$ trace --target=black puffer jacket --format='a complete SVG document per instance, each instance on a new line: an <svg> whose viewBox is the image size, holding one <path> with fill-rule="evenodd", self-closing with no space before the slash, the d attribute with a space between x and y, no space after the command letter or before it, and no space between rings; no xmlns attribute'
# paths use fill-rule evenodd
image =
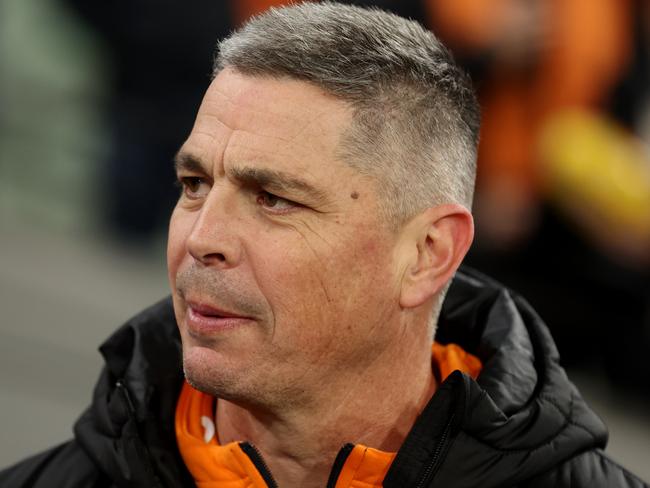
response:
<svg viewBox="0 0 650 488"><path fill-rule="evenodd" d="M384 487L574 487L648 487L643 482L611 461L602 451L608 438L605 426L587 406L558 363L558 354L545 326L525 302L479 274L467 271L459 272L447 297L436 338L441 343L456 342L482 359L484 366L477 382L456 371L440 386L402 446L385 480ZM0 473L1 488L27 487L147 487L173 487L194 486L176 448L173 422L175 406L181 383L180 344L169 298L143 312L118 330L100 349L107 362L96 387L93 404L75 425L75 439Z"/></svg>

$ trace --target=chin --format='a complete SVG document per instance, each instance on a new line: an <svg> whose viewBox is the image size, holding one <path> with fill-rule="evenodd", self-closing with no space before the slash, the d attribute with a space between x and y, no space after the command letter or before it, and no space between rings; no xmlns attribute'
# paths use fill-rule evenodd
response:
<svg viewBox="0 0 650 488"><path fill-rule="evenodd" d="M284 408L289 404L295 403L298 396L292 388L266 382L256 374L252 365L237 365L230 363L213 350L199 346L183 347L183 368L186 380L194 388L221 400L225 400L246 409L267 410L277 408Z"/></svg>
<svg viewBox="0 0 650 488"><path fill-rule="evenodd" d="M183 369L186 380L193 388L218 398L240 404L250 404L254 402L254 388L247 388L244 375L250 368L234 365L218 353L206 347L191 345L183 348Z"/></svg>
<svg viewBox="0 0 650 488"><path fill-rule="evenodd" d="M185 377L190 385L199 390L209 394L221 397L226 383L230 383L225 378L229 377L228 370L222 358L210 348L198 345L187 345L183 344L183 369Z"/></svg>

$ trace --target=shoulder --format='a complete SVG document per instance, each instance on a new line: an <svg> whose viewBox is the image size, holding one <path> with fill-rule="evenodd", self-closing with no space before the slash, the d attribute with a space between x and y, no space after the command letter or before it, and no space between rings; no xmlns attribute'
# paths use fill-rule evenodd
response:
<svg viewBox="0 0 650 488"><path fill-rule="evenodd" d="M10 467L0 471L0 485L4 488L43 488L55 486L64 486L70 488L84 488L105 487L109 486L104 477L85 453L75 441L72 440L24 460Z"/></svg>
<svg viewBox="0 0 650 488"><path fill-rule="evenodd" d="M578 488L582 487L597 488L608 488L612 487L623 488L648 488L649 485L611 459L601 449L594 449L578 455L566 461L547 472L536 477L522 486L533 488L553 486L561 488L566 487Z"/></svg>

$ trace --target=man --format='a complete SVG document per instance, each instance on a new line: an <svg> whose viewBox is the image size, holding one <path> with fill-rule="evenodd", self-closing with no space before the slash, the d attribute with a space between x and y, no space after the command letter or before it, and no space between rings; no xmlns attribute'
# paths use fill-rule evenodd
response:
<svg viewBox="0 0 650 488"><path fill-rule="evenodd" d="M412 22L381 12L326 3L300 5L271 11L255 19L221 43L213 80L200 107L192 133L177 154L176 168L182 191L169 227L168 262L172 296L132 319L100 348L107 362L96 389L94 403L76 424L74 440L0 474L1 486L255 487L646 486L605 457L606 430L565 377L547 330L525 303L477 274L457 273L441 319L437 319L448 285L473 239L471 205L479 114L469 83L434 36Z"/></svg>

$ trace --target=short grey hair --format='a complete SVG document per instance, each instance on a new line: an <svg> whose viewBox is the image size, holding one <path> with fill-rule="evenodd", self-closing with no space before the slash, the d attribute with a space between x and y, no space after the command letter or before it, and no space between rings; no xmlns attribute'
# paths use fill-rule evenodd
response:
<svg viewBox="0 0 650 488"><path fill-rule="evenodd" d="M428 207L444 203L459 203L471 209L474 187L479 126L479 110L474 91L467 76L455 63L450 53L433 34L417 23L378 9L370 9L330 2L297 4L281 8L273 8L253 18L219 44L213 76L225 68L232 68L243 74L255 76L288 77L312 83L332 95L350 103L354 109L353 121L341 144L340 155L353 168L376 179L384 213L388 222L396 226Z"/></svg>

